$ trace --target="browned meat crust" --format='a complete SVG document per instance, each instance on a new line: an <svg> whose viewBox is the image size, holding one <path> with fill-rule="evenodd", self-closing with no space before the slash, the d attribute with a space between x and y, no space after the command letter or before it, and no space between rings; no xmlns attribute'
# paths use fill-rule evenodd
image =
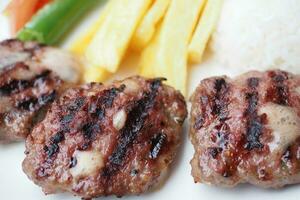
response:
<svg viewBox="0 0 300 200"><path fill-rule="evenodd" d="M6 40L0 43L0 143L9 142L24 139L30 132L34 124L36 124L43 116L47 108L54 100L63 88L67 86L58 76L49 69L53 66L49 60L49 55L60 54L52 52L59 52L59 50L41 45L34 42L22 42L18 40L12 39L10 40ZM59 56L65 58L56 60L55 62L70 60L67 56ZM44 62L45 58L49 61Z"/></svg>
<svg viewBox="0 0 300 200"><path fill-rule="evenodd" d="M233 186L239 183L246 182L264 187L280 187L286 185L300 182L300 77L280 70L272 70L274 71L260 72L254 71L242 75L234 79L231 79L225 76L221 77L214 77L203 80L196 90L191 98L192 105L190 127L190 137L195 149L194 157L191 162L192 168L192 172L195 182L201 182L211 184L226 186Z"/></svg>
<svg viewBox="0 0 300 200"><path fill-rule="evenodd" d="M140 77L132 77L106 86L99 84L93 83L69 90L54 103L43 121L35 127L31 135L26 140L26 157L23 163L24 172L37 184L41 186L45 193L54 193L60 191L67 191L85 198L91 198L106 195L115 195L120 196L128 194L139 194L147 190L155 184L160 176L170 165L180 144L182 124L187 114L185 102L183 96L172 88L162 84L162 79L144 79Z"/></svg>
<svg viewBox="0 0 300 200"><path fill-rule="evenodd" d="M16 39L3 40L5 41L0 42L0 69L9 66L11 66L17 63L23 63L27 65L31 68L36 68L43 67L54 72L63 80L75 84L79 82L81 69L80 62L76 58L76 57L65 51L60 49L47 46L33 42L22 42Z"/></svg>
<svg viewBox="0 0 300 200"><path fill-rule="evenodd" d="M37 70L33 70L23 63L17 63L11 66L3 68L0 73L0 142L9 142L23 139L30 133L32 126L36 123L43 117L45 110L55 99L62 85L62 81L49 70L42 68Z"/></svg>

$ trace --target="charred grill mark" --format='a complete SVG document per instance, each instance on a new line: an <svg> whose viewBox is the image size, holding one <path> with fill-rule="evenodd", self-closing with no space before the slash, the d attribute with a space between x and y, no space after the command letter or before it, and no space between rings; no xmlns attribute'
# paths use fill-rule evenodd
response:
<svg viewBox="0 0 300 200"><path fill-rule="evenodd" d="M228 114L227 107L228 102L226 101L228 100L226 96L227 96L228 90L228 85L223 77L215 80L215 86L214 84L215 93L214 100L212 108L212 114L215 115L222 121L226 120Z"/></svg>
<svg viewBox="0 0 300 200"><path fill-rule="evenodd" d="M214 84L215 93L212 110L212 114L216 116L219 120L219 122L214 128L217 132L215 141L214 141L217 146L208 148L208 151L212 157L212 158L216 158L218 154L222 152L224 148L226 148L228 141L227 142L228 138L227 136L230 132L229 127L226 122L228 118L228 107L229 101L228 97L229 87L224 78L220 78L215 80L215 86Z"/></svg>
<svg viewBox="0 0 300 200"><path fill-rule="evenodd" d="M264 146L260 143L259 139L262 133L262 129L263 127L262 123L262 119L257 113L257 109L259 98L259 96L256 88L258 87L259 83L259 79L254 77L247 79L248 83L248 87L250 91L246 94L246 99L248 103L248 106L244 114L247 120L246 131L246 143L244 146L245 149L250 150L257 148L259 149L263 147Z"/></svg>
<svg viewBox="0 0 300 200"><path fill-rule="evenodd" d="M37 106L38 100L38 99L34 97L25 97L25 99L16 102L16 107L23 110L30 111L34 111L35 109L36 104Z"/></svg>
<svg viewBox="0 0 300 200"><path fill-rule="evenodd" d="M63 132L59 132L57 133L53 136L50 139L50 144L45 146L44 145L44 150L47 156L47 158L50 158L59 151L59 145L57 145L65 139Z"/></svg>
<svg viewBox="0 0 300 200"><path fill-rule="evenodd" d="M127 115L127 119L125 125L120 131L120 138L118 139L118 143L110 157L107 165L103 171L103 176L108 177L112 175L123 165L125 156L130 148L131 148L134 141L143 127L146 119L148 115L149 111L154 105L158 90L161 85L161 81L165 79L154 79L150 81L150 92L144 92L143 97L135 102L130 110Z"/></svg>
<svg viewBox="0 0 300 200"><path fill-rule="evenodd" d="M44 70L41 74L36 75L36 76L29 80L20 80L14 79L10 80L1 86L0 87L0 94L4 96L8 96L12 94L19 93L23 91L28 88L34 87L39 85L46 81L47 77L48 78L51 73L52 72L48 70Z"/></svg>
<svg viewBox="0 0 300 200"><path fill-rule="evenodd" d="M150 86L151 90L157 90L161 85L162 81L167 81L167 79L163 77L157 77L159 78L155 78L148 81L149 83L150 81Z"/></svg>
<svg viewBox="0 0 300 200"><path fill-rule="evenodd" d="M62 116L60 119L61 126L61 130L64 132L68 132L70 130L69 125L72 121L75 116L76 112L80 110L80 108L84 105L85 99L85 97L77 97L71 104L66 107L67 113L67 114Z"/></svg>
<svg viewBox="0 0 300 200"><path fill-rule="evenodd" d="M53 143L58 143L64 140L64 136L62 132L58 132L58 133L54 135L54 136L50 138L50 141Z"/></svg>
<svg viewBox="0 0 300 200"><path fill-rule="evenodd" d="M72 168L76 166L77 164L77 158L75 157L71 157L69 168Z"/></svg>
<svg viewBox="0 0 300 200"><path fill-rule="evenodd" d="M59 147L58 144L50 144L49 146L46 145L44 146L44 150L46 154L47 158L51 158L54 154L58 152Z"/></svg>
<svg viewBox="0 0 300 200"><path fill-rule="evenodd" d="M253 150L251 149L257 148L261 149L263 147L263 143L262 145L259 140L261 133L262 129L262 125L259 118L250 117L250 121L247 125L247 143L245 144L245 148L248 150Z"/></svg>
<svg viewBox="0 0 300 200"><path fill-rule="evenodd" d="M100 120L102 120L105 116L105 111L103 109L99 108L97 108L95 114L96 117Z"/></svg>
<svg viewBox="0 0 300 200"><path fill-rule="evenodd" d="M82 128L83 134L85 139L91 140L94 136L96 132L99 132L100 128L101 127L97 124L93 122L89 122L85 124L84 124Z"/></svg>
<svg viewBox="0 0 300 200"><path fill-rule="evenodd" d="M248 115L252 115L256 113L257 109L258 99L259 101L258 96L258 92L255 92L251 93L246 93L246 97L248 104L248 106L246 112Z"/></svg>
<svg viewBox="0 0 300 200"><path fill-rule="evenodd" d="M57 91L53 90L48 94L43 94L39 97L26 97L26 98L16 102L16 104L15 102L17 108L28 111L32 111L32 112L37 110L46 105L54 101L56 97L56 92Z"/></svg>
<svg viewBox="0 0 300 200"><path fill-rule="evenodd" d="M16 93L25 89L29 87L30 86L29 81L25 80L12 80L10 81L6 84L5 84L0 87L0 94L4 96L8 96L12 94L12 93Z"/></svg>
<svg viewBox="0 0 300 200"><path fill-rule="evenodd" d="M96 103L91 105L89 109L89 113L91 114L93 118L97 118L98 120L102 120L105 116L105 109L108 108L112 107L113 103L115 99L119 93L124 91L125 87L125 85L123 84L118 88L112 88L104 91L102 95L99 96L99 98L97 98Z"/></svg>
<svg viewBox="0 0 300 200"><path fill-rule="evenodd" d="M220 79L216 79L215 82L214 88L216 91L216 93L219 93L222 89L227 87L226 84L227 86L225 79L223 78L218 78Z"/></svg>
<svg viewBox="0 0 300 200"><path fill-rule="evenodd" d="M99 99L98 104L103 104L105 108L106 107L111 107L115 98L119 93L124 91L125 87L125 85L123 84L118 88L112 88L108 90L106 90L104 95L102 96L104 97Z"/></svg>
<svg viewBox="0 0 300 200"><path fill-rule="evenodd" d="M38 100L39 105L43 106L49 103L52 103L55 99L57 95L57 92L54 90L53 90L48 94L44 94L39 97Z"/></svg>
<svg viewBox="0 0 300 200"><path fill-rule="evenodd" d="M195 120L195 122L193 126L194 129L198 130L202 128L205 122L205 117L206 107L208 103L208 99L209 100L207 96L206 95L202 95L200 98L201 109L201 113Z"/></svg>
<svg viewBox="0 0 300 200"><path fill-rule="evenodd" d="M92 103L89 108L88 111L90 113L91 117L86 124L83 125L82 130L81 130L85 139L85 143L84 143L82 148L87 149L92 141L95 137L96 133L99 133L101 129L100 124L101 126L102 121L105 117L105 111L112 106L115 99L120 92L124 91L126 85L122 85L118 88L111 88L107 90L104 90L102 94L96 99L95 103Z"/></svg>
<svg viewBox="0 0 300 200"><path fill-rule="evenodd" d="M291 161L292 158L291 147L289 146L284 153L281 158L282 163L286 165L287 165L288 162Z"/></svg>
<svg viewBox="0 0 300 200"><path fill-rule="evenodd" d="M268 100L281 105L289 105L289 90L287 85L286 84L286 80L288 80L288 75L286 72L278 71L280 72L272 71L268 73L271 78L273 83L271 86L267 91L267 96Z"/></svg>
<svg viewBox="0 0 300 200"><path fill-rule="evenodd" d="M59 143L65 139L64 133L68 131L69 131L69 125L70 123L73 119L76 112L83 106L85 99L84 97L77 97L66 109L68 110L68 114L61 117L60 122L61 124L60 131L50 138L50 143L47 147L47 145L44 146L44 151L49 161L59 150ZM49 98L54 96L52 92L50 96L50 97L45 97L41 101L43 102L51 100L53 98Z"/></svg>
<svg viewBox="0 0 300 200"><path fill-rule="evenodd" d="M212 97L207 96L207 94L204 94L200 96L201 114L197 118L194 125L193 126L194 129L198 130L202 128L205 122L206 114L207 110L206 107L210 107L210 101L212 101L211 104L211 114L217 118L221 121L225 121L227 118L228 113L227 108L228 100L226 96L228 92L229 88L227 83L225 79L223 78L218 78L214 80L214 93Z"/></svg>
<svg viewBox="0 0 300 200"><path fill-rule="evenodd" d="M248 79L248 87L249 87L253 90L255 90L257 86L258 88L259 84L259 78L255 77L252 77Z"/></svg>
<svg viewBox="0 0 300 200"><path fill-rule="evenodd" d="M61 130L63 130L65 132L69 131L69 123L73 120L74 114L68 114L64 116L63 116L60 121L61 123Z"/></svg>
<svg viewBox="0 0 300 200"><path fill-rule="evenodd" d="M156 159L161 151L161 148L162 150L164 144L165 144L167 137L165 134L161 133L158 133L160 134L154 136L151 141L151 147L149 157L152 159Z"/></svg>
<svg viewBox="0 0 300 200"><path fill-rule="evenodd" d="M222 148L218 147L210 147L207 149L210 156L214 159L216 159L218 154L221 152L222 152Z"/></svg>
<svg viewBox="0 0 300 200"><path fill-rule="evenodd" d="M125 125L123 129L120 130L121 136L121 137L117 146L113 153L110 157L109 159L110 163L117 165L121 165L124 157L128 148L132 143L136 137L138 133L142 128L144 123L144 121L148 113L148 109L152 106L154 99L154 95L148 94L146 94L143 98L135 102L135 106L130 110L127 116L127 120Z"/></svg>
<svg viewBox="0 0 300 200"><path fill-rule="evenodd" d="M48 77L51 73L51 71L49 70L44 70L44 71L34 77L31 81L34 83L38 80L40 79L43 80L47 79Z"/></svg>
<svg viewBox="0 0 300 200"><path fill-rule="evenodd" d="M72 113L75 112L79 111L79 110L83 105L85 101L85 97L79 97L75 99L76 100L72 102L67 108L68 111Z"/></svg>

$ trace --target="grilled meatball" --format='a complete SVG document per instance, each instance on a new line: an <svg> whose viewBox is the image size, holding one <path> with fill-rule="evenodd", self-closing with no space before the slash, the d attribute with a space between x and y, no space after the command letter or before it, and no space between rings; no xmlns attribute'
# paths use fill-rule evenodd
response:
<svg viewBox="0 0 300 200"><path fill-rule="evenodd" d="M24 63L32 68L43 67L54 72L64 81L74 83L78 83L80 76L80 69L81 69L79 61L73 56L69 53L60 49L47 46L33 42L22 42L16 39L8 39L10 40L5 40L0 43L0 69L8 66L12 66L17 63Z"/></svg>
<svg viewBox="0 0 300 200"><path fill-rule="evenodd" d="M225 186L234 186L240 183L246 182L263 187L281 187L288 184L294 184L300 182L300 76L278 70L272 71L262 72L254 71L244 74L234 79L231 79L225 76L221 77L214 77L203 80L196 90L191 98L192 104L190 130L190 136L195 149L195 154L191 162L192 168L192 174L196 182Z"/></svg>
<svg viewBox="0 0 300 200"><path fill-rule="evenodd" d="M68 83L73 83L77 82L79 77L78 64L70 55L60 50L54 48L42 46L33 42L23 42L16 40L7 40L0 43L0 143L7 142L23 139L30 133L31 127L42 118L48 105L52 103L55 97L68 85L61 80L64 79ZM66 75L69 71L76 75L72 78ZM58 72L59 69L62 73Z"/></svg>
<svg viewBox="0 0 300 200"><path fill-rule="evenodd" d="M96 83L92 83L68 90L54 103L43 121L35 127L31 135L26 140L26 157L23 163L23 170L35 183L41 186L46 194L66 191L85 198L91 198L106 195L115 195L120 196L128 194L139 194L147 190L155 184L171 163L180 144L182 124L187 114L185 102L183 96L172 88L161 83L162 79L146 79L139 77L132 77L124 80L115 82L108 86Z"/></svg>

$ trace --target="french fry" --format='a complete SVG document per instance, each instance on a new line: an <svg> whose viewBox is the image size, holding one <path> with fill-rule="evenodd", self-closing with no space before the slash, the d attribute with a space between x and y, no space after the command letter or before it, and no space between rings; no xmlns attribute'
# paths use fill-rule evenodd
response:
<svg viewBox="0 0 300 200"><path fill-rule="evenodd" d="M189 61L194 62L201 62L205 48L206 48L208 41L214 30L217 24L218 20L221 10L223 2L223 0L207 0L207 3L203 12L191 41L188 48L188 57Z"/></svg>
<svg viewBox="0 0 300 200"><path fill-rule="evenodd" d="M110 75L111 74L102 68L97 67L93 66L90 66L85 68L83 77L83 81L87 83L92 82L102 82L106 80L107 80Z"/></svg>
<svg viewBox="0 0 300 200"><path fill-rule="evenodd" d="M160 29L157 33L154 38L142 53L142 57L140 65L141 69L145 72L149 68L150 75L166 77L168 79L167 83L179 90L186 95L187 62L187 49L188 43L197 22L202 7L205 1L201 0L172 0Z"/></svg>
<svg viewBox="0 0 300 200"><path fill-rule="evenodd" d="M170 0L156 0L146 14L137 28L134 35L133 34L132 43L132 49L137 50L141 50L151 39L155 32L156 27L159 21L162 19L166 12L170 2Z"/></svg>
<svg viewBox="0 0 300 200"><path fill-rule="evenodd" d="M97 31L101 26L104 20L113 7L113 5L117 2L119 1L115 0L110 0L105 6L101 12L101 14L99 18L93 23L91 27L70 46L69 50L75 54L83 56L88 46L92 40L95 35ZM110 75L111 74L104 69L99 67L93 66L86 66L84 68L83 81L87 83L92 82L102 82L106 80Z"/></svg>
<svg viewBox="0 0 300 200"><path fill-rule="evenodd" d="M98 29L99 29L103 22L106 17L115 3L119 1L116 0L110 0L105 6L101 12L101 13L100 17L96 20L88 30L87 32L83 32L85 33L78 38L80 39L75 40L71 45L69 49L72 52L79 55L84 55L84 53L95 35Z"/></svg>
<svg viewBox="0 0 300 200"><path fill-rule="evenodd" d="M123 57L136 28L138 24L151 4L152 0L122 0L115 4L111 10L107 15L103 23L100 28L95 35L88 47L85 53L86 57L91 63L93 65L98 67L102 67L111 72L116 72L121 61Z"/></svg>
<svg viewBox="0 0 300 200"><path fill-rule="evenodd" d="M162 23L160 23L157 28L156 34L153 39L147 47L147 48L144 49L141 55L139 67L139 74L142 76L150 78L154 78L155 76L154 65L155 67L156 58L155 58L158 45L157 46L159 37L161 31Z"/></svg>

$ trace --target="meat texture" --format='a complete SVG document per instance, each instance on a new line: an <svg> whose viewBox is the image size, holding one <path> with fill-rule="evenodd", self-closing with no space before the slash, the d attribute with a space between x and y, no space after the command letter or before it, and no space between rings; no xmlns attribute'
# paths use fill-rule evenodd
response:
<svg viewBox="0 0 300 200"><path fill-rule="evenodd" d="M252 71L233 79L226 77L214 77L203 80L197 88L191 98L192 105L190 127L190 137L195 150L194 156L191 162L192 168L192 172L195 182L201 182L209 184L225 186L231 187L241 183L247 182L262 187L281 187L288 184L300 183L300 76L283 71L277 70L263 72Z"/></svg>
<svg viewBox="0 0 300 200"><path fill-rule="evenodd" d="M18 40L12 39L6 40L0 43L0 142L4 143L24 139L30 132L34 124L41 120L47 108L54 100L58 94L71 84L79 82L79 64L72 56L67 53L57 49L41 45L34 42L22 42Z"/></svg>
<svg viewBox="0 0 300 200"><path fill-rule="evenodd" d="M67 191L84 198L91 198L106 195L113 195L122 196L128 194L139 194L151 188L168 168L174 157L181 140L181 134L182 124L187 114L186 106L183 96L172 88L161 83L162 79L146 79L139 77L132 77L121 81L117 81L107 86L96 83L92 83L74 88L67 91L54 103L43 121L35 127L31 135L26 140L26 157L23 163L23 170L35 183L41 186L46 194L62 191Z"/></svg>

